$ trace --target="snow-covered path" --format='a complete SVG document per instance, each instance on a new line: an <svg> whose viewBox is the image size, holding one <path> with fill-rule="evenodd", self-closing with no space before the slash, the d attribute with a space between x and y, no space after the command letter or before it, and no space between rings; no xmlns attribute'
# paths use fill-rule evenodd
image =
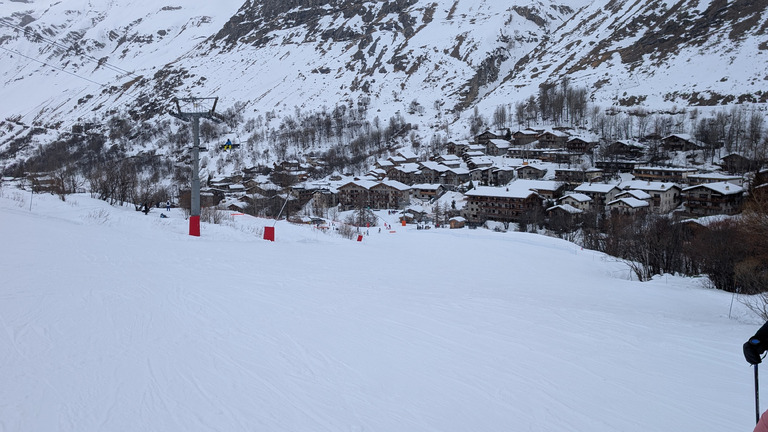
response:
<svg viewBox="0 0 768 432"><path fill-rule="evenodd" d="M6 191L0 202L0 431L161 431L258 430L281 431L703 431L750 430L754 415L752 371L741 357L740 345L758 326L737 307L738 320L727 318L730 295L701 288L696 281L666 276L645 284L629 281L626 266L559 240L519 233L495 233L482 230L414 230L396 226L397 234L373 232L360 243L279 222L276 243L266 242L249 233L247 226L269 223L255 218L236 219L240 227L203 225L203 237L189 238L180 212L161 220L156 210L148 216L77 195L64 204L51 196L35 196L31 211Z"/></svg>

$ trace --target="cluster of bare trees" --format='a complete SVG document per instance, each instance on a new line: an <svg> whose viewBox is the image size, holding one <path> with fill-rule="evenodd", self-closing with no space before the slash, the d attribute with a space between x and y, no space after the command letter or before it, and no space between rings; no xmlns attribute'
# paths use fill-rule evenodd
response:
<svg viewBox="0 0 768 432"><path fill-rule="evenodd" d="M551 82L540 84L538 98L532 95L524 101L515 104L514 117L518 125L526 125L526 127L538 122L551 122L557 125L565 124L578 125L582 124L587 115L587 89L582 87L575 87L571 85L569 80L566 76L558 83ZM500 113L494 115L494 120L498 123L502 118Z"/></svg>
<svg viewBox="0 0 768 432"><path fill-rule="evenodd" d="M716 144L723 147L727 153L736 152L755 160L761 160L765 158L768 145L765 134L765 118L763 113L748 110L741 105L728 110L722 109L707 117L699 119L693 126L693 135L702 142L709 144ZM692 112L691 119L695 121L699 117Z"/></svg>
<svg viewBox="0 0 768 432"><path fill-rule="evenodd" d="M92 196L106 201L112 204L119 204L132 203L137 211L144 205L153 205L168 199L173 193L161 184L160 179L168 176L173 167L168 161L151 155L142 155L134 157L103 161L92 166L85 174Z"/></svg>
<svg viewBox="0 0 768 432"><path fill-rule="evenodd" d="M652 213L643 213L634 215L612 214L583 229L583 245L588 248L601 251L624 260L641 281L648 280L655 275L668 273L699 274L699 266L693 257L696 253L692 233L683 225L666 216Z"/></svg>
<svg viewBox="0 0 768 432"><path fill-rule="evenodd" d="M638 278L643 281L660 274L706 275L716 289L745 294L755 294L768 292L768 245L765 241L768 236L768 194L757 188L750 198L743 216L737 219L727 218L704 225L696 223L682 223L669 216L650 213L641 213L633 215L613 214L602 218L595 215L585 217L582 222L581 242L584 247L604 252L626 262Z"/></svg>

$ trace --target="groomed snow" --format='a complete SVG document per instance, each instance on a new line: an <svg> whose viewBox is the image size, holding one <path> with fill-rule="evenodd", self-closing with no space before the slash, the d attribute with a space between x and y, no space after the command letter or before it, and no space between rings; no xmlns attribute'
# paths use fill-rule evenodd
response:
<svg viewBox="0 0 768 432"><path fill-rule="evenodd" d="M373 227L360 243L306 227L277 222L275 243L263 241L257 234L270 221L236 215L225 225L203 225L201 238L190 237L181 212L173 209L165 220L155 208L147 215L79 195L62 202L50 195L30 194L7 186L0 190L0 431L586 431L747 431L754 422L753 371L742 358L741 345L761 324L737 303L729 320L730 295L701 287L701 281L665 276L646 283L631 281L626 265L563 241L531 234L401 227L385 211L380 215L394 225L395 233Z"/></svg>

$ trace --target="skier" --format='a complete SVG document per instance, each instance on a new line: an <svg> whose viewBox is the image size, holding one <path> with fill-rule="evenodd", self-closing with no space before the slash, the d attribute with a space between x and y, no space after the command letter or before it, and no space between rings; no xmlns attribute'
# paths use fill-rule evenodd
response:
<svg viewBox="0 0 768 432"><path fill-rule="evenodd" d="M755 366L762 361L761 356L768 348L768 321L743 345L743 351L746 361ZM768 432L768 410L761 415L761 416L753 432Z"/></svg>
<svg viewBox="0 0 768 432"><path fill-rule="evenodd" d="M166 210L170 212L171 206L170 200L167 200L166 205Z"/></svg>

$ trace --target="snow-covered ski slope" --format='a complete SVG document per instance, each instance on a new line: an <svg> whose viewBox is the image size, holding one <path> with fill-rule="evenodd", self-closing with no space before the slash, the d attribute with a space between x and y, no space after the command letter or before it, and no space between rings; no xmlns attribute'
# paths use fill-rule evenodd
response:
<svg viewBox="0 0 768 432"><path fill-rule="evenodd" d="M5 186L0 205L0 431L569 431L614 432L750 430L754 421L753 372L741 356L741 344L761 324L736 303L733 318L728 318L731 295L702 288L699 281L668 276L644 284L630 280L625 265L561 240L521 233L496 233L484 230L418 230L396 226L394 234L374 227L361 243L278 221L274 244L255 235L269 221L237 215L228 225L203 225L201 238L189 237L182 213L174 209L166 220L156 208L148 215L78 195L63 202L50 195L30 194Z"/></svg>

